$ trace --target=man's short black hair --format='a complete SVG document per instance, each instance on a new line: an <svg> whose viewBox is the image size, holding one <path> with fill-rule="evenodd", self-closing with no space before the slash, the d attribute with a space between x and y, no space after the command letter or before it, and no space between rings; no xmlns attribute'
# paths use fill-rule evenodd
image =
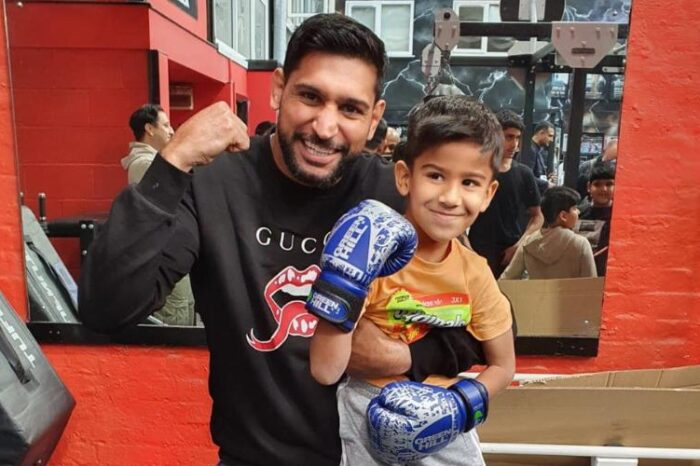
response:
<svg viewBox="0 0 700 466"><path fill-rule="evenodd" d="M154 126L157 122L159 112L163 112L162 106L155 104L149 104L144 105L135 111L131 116L129 120L129 125L137 141L141 141L145 134L145 125L150 123Z"/></svg>
<svg viewBox="0 0 700 466"><path fill-rule="evenodd" d="M264 135L269 134L275 130L276 124L271 121L263 121L257 124L255 130L255 135L261 136Z"/></svg>
<svg viewBox="0 0 700 466"><path fill-rule="evenodd" d="M581 199L580 195L574 189L563 186L558 186L547 189L543 196L541 207L544 218L545 226L550 227L555 225L560 212L565 211L569 211L572 207L577 206Z"/></svg>
<svg viewBox="0 0 700 466"><path fill-rule="evenodd" d="M473 142L481 146L481 154L490 157L490 164L494 174L498 172L501 163L503 148L503 134L500 124L492 112L483 104L470 97L464 96L440 96L431 99L414 109L409 117L406 146L402 151L403 158L408 165L412 166L416 158L429 149L448 142L463 141Z"/></svg>
<svg viewBox="0 0 700 466"><path fill-rule="evenodd" d="M373 31L353 19L346 16L335 14L321 14L315 15L304 21L293 33L288 44L283 69L285 80L298 68L303 58L312 52L319 52L347 57L360 59L375 67L377 78L375 88L375 100L380 98L383 78L386 64L386 56L384 44Z"/></svg>
<svg viewBox="0 0 700 466"><path fill-rule="evenodd" d="M597 180L615 180L615 168L613 164L608 161L596 160L591 168L591 172L589 178L589 182L593 182Z"/></svg>
<svg viewBox="0 0 700 466"><path fill-rule="evenodd" d="M554 125L551 123L545 120L543 120L536 124L535 128L534 129L533 134L535 134L543 130L552 129L554 129Z"/></svg>
<svg viewBox="0 0 700 466"><path fill-rule="evenodd" d="M373 136L365 145L366 149L371 150L376 150L384 140L387 134L388 126L386 120L382 118L379 122Z"/></svg>
<svg viewBox="0 0 700 466"><path fill-rule="evenodd" d="M522 118L518 114L513 111L506 109L501 109L496 112L496 116L503 130L514 128L520 130L521 132L524 131L524 124Z"/></svg>

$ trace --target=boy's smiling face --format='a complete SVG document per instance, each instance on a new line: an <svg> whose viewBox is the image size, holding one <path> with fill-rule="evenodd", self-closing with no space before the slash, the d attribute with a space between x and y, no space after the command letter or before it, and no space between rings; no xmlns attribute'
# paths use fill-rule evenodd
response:
<svg viewBox="0 0 700 466"><path fill-rule="evenodd" d="M611 179L598 179L588 183L588 189L593 205L597 207L606 207L612 205L613 196L614 194L615 180Z"/></svg>
<svg viewBox="0 0 700 466"><path fill-rule="evenodd" d="M475 143L466 141L456 141L433 146L416 157L410 169L403 161L397 162L395 169L397 187L402 196L408 196L406 216L415 226L419 236L419 253L422 248L444 245L446 248L449 242L463 233L488 206L496 191L498 184L495 180L489 156L480 152L481 146Z"/></svg>

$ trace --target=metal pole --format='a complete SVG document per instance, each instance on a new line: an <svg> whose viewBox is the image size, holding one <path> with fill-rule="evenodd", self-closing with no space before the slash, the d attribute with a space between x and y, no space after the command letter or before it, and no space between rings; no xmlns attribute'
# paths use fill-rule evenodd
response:
<svg viewBox="0 0 700 466"><path fill-rule="evenodd" d="M518 161L531 160L533 155L531 146L532 142L534 111L535 89L536 74L534 66L529 66L526 70L524 88L525 95L523 115L523 119L524 129L521 141L520 155L517 157Z"/></svg>
<svg viewBox="0 0 700 466"><path fill-rule="evenodd" d="M564 167L564 185L575 189L577 184L580 156L580 149L582 133L582 127L585 103L585 87L587 72L583 69L573 69L573 81L571 99L571 108L568 133L567 150Z"/></svg>
<svg viewBox="0 0 700 466"><path fill-rule="evenodd" d="M273 54L272 58L279 63L283 63L286 51L287 37L287 0L274 0L273 13Z"/></svg>

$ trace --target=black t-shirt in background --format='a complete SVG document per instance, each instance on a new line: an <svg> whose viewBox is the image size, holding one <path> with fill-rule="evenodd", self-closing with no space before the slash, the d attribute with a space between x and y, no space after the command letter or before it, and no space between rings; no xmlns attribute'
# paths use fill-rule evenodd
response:
<svg viewBox="0 0 700 466"><path fill-rule="evenodd" d="M492 270L497 277L496 272L501 269L500 262L504 250L518 241L524 232L524 225L519 221L520 217L526 214L528 208L540 206L540 196L532 169L514 160L510 170L497 175L499 186L489 207L485 212L481 213L469 231L469 239L473 249L487 259Z"/></svg>
<svg viewBox="0 0 700 466"><path fill-rule="evenodd" d="M610 222L612 210L612 206L598 207L588 204L580 207L581 210L579 218L583 220L600 220L605 221L597 247L593 250L597 273L599 277L605 276L607 264L610 229Z"/></svg>

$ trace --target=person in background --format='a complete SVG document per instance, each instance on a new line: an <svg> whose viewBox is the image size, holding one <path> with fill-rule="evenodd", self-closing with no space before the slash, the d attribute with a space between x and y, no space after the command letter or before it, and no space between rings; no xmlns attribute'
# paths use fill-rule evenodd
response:
<svg viewBox="0 0 700 466"><path fill-rule="evenodd" d="M366 142L365 147L365 151L372 154L381 155L380 148L383 143L386 136L388 127L386 121L382 118L379 122L371 138Z"/></svg>
<svg viewBox="0 0 700 466"><path fill-rule="evenodd" d="M145 104L132 114L128 122L136 140L129 144L130 151L128 155L122 159L121 164L128 173L128 180L130 184L138 183L152 163L159 151L163 150L173 136L174 132L167 115L159 105L153 104ZM153 314L166 325L191 326L196 324L194 301L189 275L185 275L174 286L171 292L167 297L163 306Z"/></svg>
<svg viewBox="0 0 700 466"><path fill-rule="evenodd" d="M527 158L523 152L519 157L519 162L529 167L535 176L540 194L543 194L545 190L555 185L549 179L549 174L547 170L548 147L554 141L555 131L554 126L547 121L541 121L535 126L531 142L531 152Z"/></svg>
<svg viewBox="0 0 700 466"><path fill-rule="evenodd" d="M590 178L594 165L601 163L607 164L612 168L613 172L616 168L618 149L618 144L617 140L611 140L606 146L602 154L580 164L579 168L576 189L585 201L589 196L589 186Z"/></svg>
<svg viewBox="0 0 700 466"><path fill-rule="evenodd" d="M393 153L396 146L400 140L399 133L397 129L392 127L388 127L386 135L383 142L380 146L378 150L379 154L387 158L391 159Z"/></svg>
<svg viewBox="0 0 700 466"><path fill-rule="evenodd" d="M174 132L167 115L158 104L146 104L133 112L129 120L129 125L133 133L135 140L129 143L129 154L120 160L122 167L127 170L129 183L138 183L154 159L157 153L163 149L173 136Z"/></svg>
<svg viewBox="0 0 700 466"><path fill-rule="evenodd" d="M257 124L254 133L258 136L269 135L274 131L276 126L274 122L270 121L263 121Z"/></svg>
<svg viewBox="0 0 700 466"><path fill-rule="evenodd" d="M581 224L578 230L582 233L591 233L586 235L592 243L597 275L604 276L606 272L608 254L612 209L615 185L615 169L612 164L601 160L592 167L587 188L590 200L585 200L580 206L580 214ZM588 226L592 228L583 228L588 222L592 222Z"/></svg>
<svg viewBox="0 0 700 466"><path fill-rule="evenodd" d="M592 248L586 239L573 232L579 217L578 204L580 197L576 191L567 187L554 187L547 190L543 196L542 207L545 223L540 231L527 237L518 248L512 261L500 277L500 279L519 279L527 277L531 279L553 279L595 277L596 273Z"/></svg>
<svg viewBox="0 0 700 466"><path fill-rule="evenodd" d="M543 218L540 206L540 196L532 170L514 159L519 149L524 126L520 117L512 111L503 109L496 113L504 134L504 145L503 156L497 177L499 187L487 210L479 216L469 230L468 235L470 245L477 253L486 258L495 278L499 277L513 257L518 247L527 236L535 232L542 226ZM524 217L528 219L524 229L519 219Z"/></svg>

